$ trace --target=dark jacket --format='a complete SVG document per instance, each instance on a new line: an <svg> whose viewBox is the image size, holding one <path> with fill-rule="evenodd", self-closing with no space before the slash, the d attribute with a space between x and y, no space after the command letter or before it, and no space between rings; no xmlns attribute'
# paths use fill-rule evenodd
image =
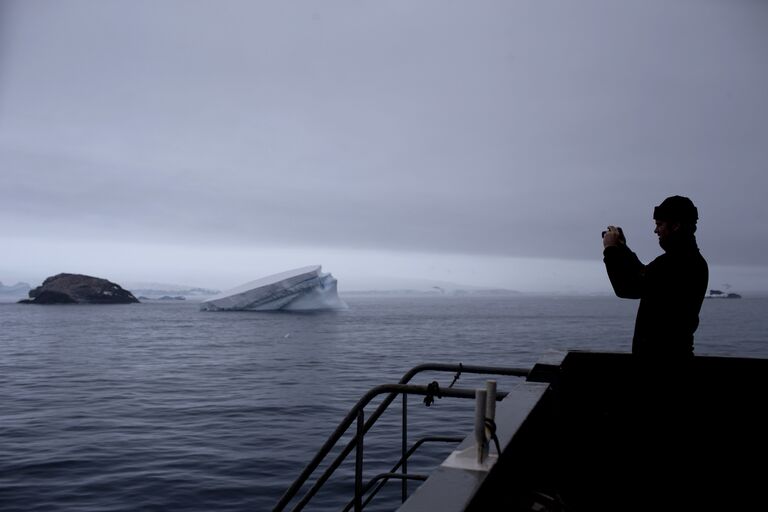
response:
<svg viewBox="0 0 768 512"><path fill-rule="evenodd" d="M608 247L604 251L604 262L612 285L616 295L622 298L640 299L636 320L632 348L632 353L638 356L667 361L687 358L693 355L693 345L694 333L699 323L699 314L708 283L708 267L695 242L695 237L677 242L666 248L666 252L647 265L643 265L634 253L625 245Z"/></svg>

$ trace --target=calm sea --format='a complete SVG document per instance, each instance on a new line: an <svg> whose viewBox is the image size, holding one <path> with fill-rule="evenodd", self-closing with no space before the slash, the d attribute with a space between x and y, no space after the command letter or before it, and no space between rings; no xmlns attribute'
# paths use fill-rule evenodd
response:
<svg viewBox="0 0 768 512"><path fill-rule="evenodd" d="M0 511L269 511L359 397L376 384L396 381L411 367L426 362L529 366L551 350L583 349L628 351L637 302L605 297L522 297L500 298L410 297L347 297L349 311L317 314L199 312L195 303L153 303L123 306L26 306L0 303ZM705 300L696 345L696 353L768 357L768 299ZM409 413L412 440L431 433L465 435L470 431L472 404L444 398L428 409L413 398ZM396 461L399 439L399 407L392 408L366 439L366 477L385 471ZM351 494L348 465L313 501L307 510L337 510ZM411 471L428 471L448 454L452 446L428 447L411 462ZM393 484L368 510L394 510L397 484ZM453 375L427 372L413 382L421 385L436 380L447 387ZM483 381L462 375L456 386L474 387ZM508 388L513 379L499 379L499 388Z"/></svg>

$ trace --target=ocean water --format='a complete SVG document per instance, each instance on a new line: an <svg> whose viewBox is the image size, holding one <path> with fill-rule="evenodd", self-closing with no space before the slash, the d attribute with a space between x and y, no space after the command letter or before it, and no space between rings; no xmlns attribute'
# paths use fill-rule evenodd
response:
<svg viewBox="0 0 768 512"><path fill-rule="evenodd" d="M312 314L198 312L198 304L178 302L114 306L29 306L0 303L0 511L269 511L361 395L377 384L397 381L410 367L426 362L529 366L549 351L570 349L628 351L637 303L608 297L350 297L348 311ZM768 298L705 301L695 347L698 354L768 357ZM428 409L414 397L409 403L409 425L411 440L429 434L469 434L473 404L444 398ZM366 438L366 477L388 470L398 457L400 414L397 400ZM306 510L336 510L351 497L350 465L344 465ZM452 446L426 446L410 463L410 471L428 472L451 451ZM367 510L395 510L399 485L393 482ZM435 380L447 387L451 374L425 373L412 382L420 385ZM456 386L479 387L484 379L463 375ZM499 378L499 389L509 388L514 378Z"/></svg>

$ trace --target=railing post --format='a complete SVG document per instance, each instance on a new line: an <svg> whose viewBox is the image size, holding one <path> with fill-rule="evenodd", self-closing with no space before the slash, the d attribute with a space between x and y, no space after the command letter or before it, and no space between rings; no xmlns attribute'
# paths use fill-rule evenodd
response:
<svg viewBox="0 0 768 512"><path fill-rule="evenodd" d="M475 394L476 399L474 431L477 448L477 463L482 464L486 454L486 447L485 420L487 396L487 391L484 389L476 389Z"/></svg>
<svg viewBox="0 0 768 512"><path fill-rule="evenodd" d="M354 506L355 512L362 512L363 474L363 459L364 437L364 413L363 408L360 408L357 415L357 441L356 454L355 477L355 504Z"/></svg>
<svg viewBox="0 0 768 512"><path fill-rule="evenodd" d="M407 462L408 439L407 422L407 393L403 393L402 428L402 445L401 443L402 460L401 471L404 477L408 474ZM406 501L408 493L408 483L407 478L403 478L401 482L401 499L403 504Z"/></svg>
<svg viewBox="0 0 768 512"><path fill-rule="evenodd" d="M497 382L494 380L486 380L486 388L487 396L485 417L490 420L495 421L496 402L497 386Z"/></svg>

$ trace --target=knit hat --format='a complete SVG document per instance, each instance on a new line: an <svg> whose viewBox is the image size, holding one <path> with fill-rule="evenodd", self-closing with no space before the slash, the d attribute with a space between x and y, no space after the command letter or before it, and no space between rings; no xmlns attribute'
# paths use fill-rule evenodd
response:
<svg viewBox="0 0 768 512"><path fill-rule="evenodd" d="M671 221L677 221L696 225L698 218L698 212L692 201L686 197L677 195L666 198L659 206L655 207L653 217L656 220Z"/></svg>

